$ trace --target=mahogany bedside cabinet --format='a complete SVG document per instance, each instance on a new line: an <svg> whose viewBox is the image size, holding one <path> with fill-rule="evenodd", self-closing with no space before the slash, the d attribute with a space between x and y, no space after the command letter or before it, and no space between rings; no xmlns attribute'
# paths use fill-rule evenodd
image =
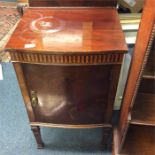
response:
<svg viewBox="0 0 155 155"><path fill-rule="evenodd" d="M104 139L105 145L111 129L112 129L112 117L113 105L117 87L121 65L123 60L124 54L127 50L124 35L121 29L117 12L114 8L75 8L69 7L67 8L28 8L19 23L8 43L5 48L10 54L25 103L30 122L31 127L37 142L38 148L42 148L43 144L40 133L40 127L77 128L97 128L101 127L105 130Z"/></svg>

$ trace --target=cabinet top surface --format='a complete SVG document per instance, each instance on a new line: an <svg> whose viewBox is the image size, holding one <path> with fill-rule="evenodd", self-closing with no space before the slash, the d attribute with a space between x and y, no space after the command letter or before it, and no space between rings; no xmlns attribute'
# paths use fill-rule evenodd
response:
<svg viewBox="0 0 155 155"><path fill-rule="evenodd" d="M117 12L114 8L28 8L16 28L5 49L11 50L15 49L20 50L27 52L33 52L31 51L40 52L76 52L74 53L83 52L81 53L88 52L115 52L124 53L127 49L123 32L122 31Z"/></svg>

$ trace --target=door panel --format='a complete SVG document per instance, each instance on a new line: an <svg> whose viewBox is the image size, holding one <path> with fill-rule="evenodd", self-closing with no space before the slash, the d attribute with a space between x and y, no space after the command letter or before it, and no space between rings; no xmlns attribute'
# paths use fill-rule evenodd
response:
<svg viewBox="0 0 155 155"><path fill-rule="evenodd" d="M25 76L27 85L29 92L33 91L37 92L38 101L38 105L33 108L35 113L36 121L49 123L72 124L87 124L106 123L106 120L103 119L106 114L106 108L108 101L108 94L110 82L110 72L113 65L97 66L59 66L37 65L23 64L23 69Z"/></svg>

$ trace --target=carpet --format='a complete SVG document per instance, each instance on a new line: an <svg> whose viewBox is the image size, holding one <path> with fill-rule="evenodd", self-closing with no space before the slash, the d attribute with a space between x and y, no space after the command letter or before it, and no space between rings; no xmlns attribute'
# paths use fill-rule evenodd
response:
<svg viewBox="0 0 155 155"><path fill-rule="evenodd" d="M17 3L9 4L11 3L7 4L9 3L0 2L0 40L2 40L2 39L11 29L16 23L19 20L20 16L16 8L14 7L16 7L15 4Z"/></svg>
<svg viewBox="0 0 155 155"><path fill-rule="evenodd" d="M0 82L0 155L111 155L111 152L103 152L101 145L102 133L102 129L84 129L80 130L70 129L63 129L45 128L41 128L42 137L45 144L45 149L39 150L36 148L36 144L32 133L30 129L27 115L25 110L23 100L19 88L13 67L11 63L2 63L4 75L4 80Z"/></svg>

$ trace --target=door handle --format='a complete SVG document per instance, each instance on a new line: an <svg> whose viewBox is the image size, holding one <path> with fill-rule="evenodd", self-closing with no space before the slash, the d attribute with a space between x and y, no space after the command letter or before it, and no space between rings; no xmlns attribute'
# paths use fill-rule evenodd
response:
<svg viewBox="0 0 155 155"><path fill-rule="evenodd" d="M32 107L36 107L38 105L38 101L37 92L35 91L31 91L31 101Z"/></svg>

